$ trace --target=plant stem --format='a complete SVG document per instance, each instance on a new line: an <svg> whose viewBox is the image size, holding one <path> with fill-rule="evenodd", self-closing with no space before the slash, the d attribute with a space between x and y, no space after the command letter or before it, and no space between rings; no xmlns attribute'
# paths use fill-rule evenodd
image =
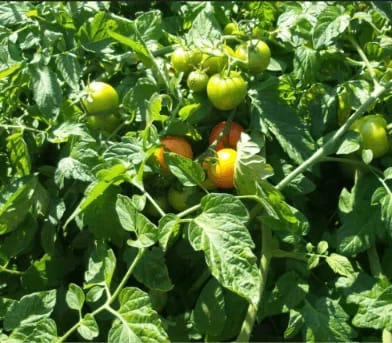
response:
<svg viewBox="0 0 392 343"><path fill-rule="evenodd" d="M376 78L376 75L373 68L370 63L366 55L362 49L353 36L350 36L349 39L350 43L354 46L358 53L361 58L365 64L367 68L368 69L374 85L375 87L379 86L379 84Z"/></svg>
<svg viewBox="0 0 392 343"><path fill-rule="evenodd" d="M24 272L16 270L8 269L8 268L4 266L0 266L0 273L2 272L6 272L6 273L14 275L21 276L25 273Z"/></svg>
<svg viewBox="0 0 392 343"><path fill-rule="evenodd" d="M258 308L260 304L266 283L271 258L272 234L271 230L267 227L265 225L262 229L262 253L260 258L260 262L261 280L259 290L259 302L256 307L254 304L249 304L248 310L241 328L241 330L235 342L237 343L244 342L249 342L249 341L257 315Z"/></svg>
<svg viewBox="0 0 392 343"><path fill-rule="evenodd" d="M350 127L354 121L362 115L387 89L389 89L392 84L390 81L385 86L377 85L369 97L347 120L335 133L326 143L318 149L305 161L280 181L276 186L277 189L280 190L287 186L288 184L300 174L310 168L315 164L319 162L321 159L330 154L333 153L336 146L340 141L344 134Z"/></svg>
<svg viewBox="0 0 392 343"><path fill-rule="evenodd" d="M140 260L144 254L145 250L144 247L143 249L139 249L137 255L128 269L126 273L117 287L115 291L108 302L108 304L112 304L116 299L123 288L127 282L134 270L137 264Z"/></svg>
<svg viewBox="0 0 392 343"><path fill-rule="evenodd" d="M137 264L139 262L145 251L145 249L139 249L137 254L135 258L113 294L111 296L109 289L107 288L108 297L105 303L92 312L90 313L93 317L104 310L111 312L116 312L111 309L110 304L112 304L116 299L128 280ZM61 343L65 341L83 322L82 317L78 322L73 325L63 336L59 337L56 343Z"/></svg>
<svg viewBox="0 0 392 343"><path fill-rule="evenodd" d="M373 244L367 251L368 257L371 273L375 278L381 278L384 276L382 270L381 264L379 258L377 250L375 245ZM392 333L385 329L382 332L382 343L392 343Z"/></svg>

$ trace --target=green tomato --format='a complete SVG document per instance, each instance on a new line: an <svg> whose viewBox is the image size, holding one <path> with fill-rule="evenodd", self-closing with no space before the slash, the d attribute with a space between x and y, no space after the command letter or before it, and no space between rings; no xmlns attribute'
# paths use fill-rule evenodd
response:
<svg viewBox="0 0 392 343"><path fill-rule="evenodd" d="M187 85L189 89L195 92L201 92L205 90L206 89L209 78L209 77L205 72L198 70L196 70L189 73L187 80Z"/></svg>
<svg viewBox="0 0 392 343"><path fill-rule="evenodd" d="M102 130L107 132L111 132L115 130L121 123L121 119L117 115L112 113L113 114L88 115L86 119L89 126L94 129L98 130Z"/></svg>
<svg viewBox="0 0 392 343"><path fill-rule="evenodd" d="M173 186L169 189L168 196L168 202L175 210L179 211L183 211L186 209L199 203L204 194L200 188L196 187L184 187L180 188L180 187Z"/></svg>
<svg viewBox="0 0 392 343"><path fill-rule="evenodd" d="M88 94L86 98L82 99L82 103L84 107L88 114L95 115L100 115L109 114L117 111L119 103L119 97L117 91L110 85L106 83L97 81L93 81L86 87L86 91Z"/></svg>
<svg viewBox="0 0 392 343"><path fill-rule="evenodd" d="M220 110L229 110L233 109L243 102L246 96L247 92L247 84L244 80L237 72L232 72L227 76L220 74L216 74L211 77L208 82L207 87L207 94L209 99L214 106L215 107Z"/></svg>
<svg viewBox="0 0 392 343"><path fill-rule="evenodd" d="M237 24L233 22L229 22L231 23L226 24L224 28L223 33L225 35L243 35L244 33L243 31L239 30L239 28Z"/></svg>
<svg viewBox="0 0 392 343"><path fill-rule="evenodd" d="M173 52L171 56L171 63L173 67L177 72L181 72L188 73L200 63L202 59L202 53L197 50L185 50L180 47Z"/></svg>
<svg viewBox="0 0 392 343"><path fill-rule="evenodd" d="M235 55L239 60L244 61L239 65L243 68L253 73L258 73L265 70L268 66L270 62L271 57L271 53L268 45L264 42L260 40L256 39L251 40L238 46L235 51Z"/></svg>
<svg viewBox="0 0 392 343"><path fill-rule="evenodd" d="M385 119L380 115L375 114L371 115L367 115L356 120L352 125L350 129L359 133L362 137L362 144L361 149L371 149L374 158L379 158L386 154L390 149L390 145L386 129L387 123Z"/></svg>
<svg viewBox="0 0 392 343"><path fill-rule="evenodd" d="M214 49L216 50L212 50L209 54L205 53L203 54L203 58L201 64L201 68L206 71L207 75L212 75L218 73L223 70L223 68L227 65L228 59L226 55L221 51L217 49Z"/></svg>
<svg viewBox="0 0 392 343"><path fill-rule="evenodd" d="M154 196L154 200L158 205L164 212L168 212L170 209L170 205L166 195L156 195L158 196ZM149 201L147 199L147 203L145 208L146 214L147 214L153 217L160 217L161 215L154 205Z"/></svg>

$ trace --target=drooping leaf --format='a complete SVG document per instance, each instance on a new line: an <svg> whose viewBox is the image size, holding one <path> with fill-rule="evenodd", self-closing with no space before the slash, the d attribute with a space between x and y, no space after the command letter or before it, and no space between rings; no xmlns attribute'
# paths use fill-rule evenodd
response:
<svg viewBox="0 0 392 343"><path fill-rule="evenodd" d="M43 116L47 117L48 119L52 118L56 118L60 112L60 108L62 100L62 90L60 86L57 78L54 72L47 66L43 66L39 64L33 64L35 65L30 65L29 69L31 77L31 84L34 96L34 99Z"/></svg>
<svg viewBox="0 0 392 343"><path fill-rule="evenodd" d="M191 27L186 36L186 38L189 43L190 44L200 48L207 47L215 47L215 42L221 38L222 32L221 26L216 18L214 8L211 3L207 2L205 6L198 14L194 20Z"/></svg>
<svg viewBox="0 0 392 343"><path fill-rule="evenodd" d="M384 329L391 331L392 329L392 286L387 284L377 283L371 290L367 290L359 293L355 293L348 295L347 300L349 303L353 303L359 305L358 310L354 317L353 322L355 326L363 328Z"/></svg>
<svg viewBox="0 0 392 343"><path fill-rule="evenodd" d="M90 256L88 263L88 268L85 273L85 288L89 288L96 285L105 285L105 283L107 287L110 287L111 282L114 272L116 265L116 258L114 254L113 250L108 248L104 242L98 241L96 244L95 248Z"/></svg>
<svg viewBox="0 0 392 343"><path fill-rule="evenodd" d="M225 301L223 293L223 290L215 278L211 278L209 282L205 285L200 294L193 310L193 320L198 330L206 336L211 337L220 335L224 327L227 317L225 310Z"/></svg>
<svg viewBox="0 0 392 343"><path fill-rule="evenodd" d="M303 331L305 338L307 342L317 342L326 341L343 342L352 341L356 334L353 328L348 324L349 316L340 305L338 300L333 300L329 298L321 297L312 302L306 301L304 306L299 311L303 317L304 324Z"/></svg>
<svg viewBox="0 0 392 343"><path fill-rule="evenodd" d="M248 93L251 99L251 114L255 125L267 128L270 133L275 136L282 148L289 156L294 161L299 164L309 157L316 148L315 143L308 130L300 120L294 109L290 107L280 99L278 88L278 80L273 78L264 83L257 85L257 88L250 89Z"/></svg>
<svg viewBox="0 0 392 343"><path fill-rule="evenodd" d="M350 16L344 12L343 6L333 5L334 6L329 6L322 11L318 18L317 24L314 28L313 37L313 43L315 48L318 49L321 47L330 45L332 42L348 28L350 21Z"/></svg>
<svg viewBox="0 0 392 343"><path fill-rule="evenodd" d="M26 176L30 174L31 166L31 161L28 146L26 142L23 137L23 133L17 132L7 137L7 149L10 156L10 160L14 167L17 175L21 176Z"/></svg>
<svg viewBox="0 0 392 343"><path fill-rule="evenodd" d="M93 176L89 167L81 162L71 157L65 157L59 161L55 174L55 181L61 190L64 186L64 179L69 179L78 180L86 182L90 182L94 180L94 176Z"/></svg>
<svg viewBox="0 0 392 343"><path fill-rule="evenodd" d="M260 274L256 262L256 258L252 251L254 244L245 225L248 219L248 214L246 209L240 201L231 195L225 194L214 194L212 193L201 199L201 205L203 212L199 215L192 219L188 229L188 237L191 244L196 251L204 251L206 262L212 273L223 286L245 298L253 304L257 304L259 299L259 293L258 289L260 281Z"/></svg>
<svg viewBox="0 0 392 343"><path fill-rule="evenodd" d="M338 253L348 256L353 256L369 248L375 241L378 236L382 236L385 231L381 218L380 206L372 205L371 200L372 194L374 190L378 185L377 179L373 176L368 174L362 178L358 179L351 192L351 193L345 189L341 192L339 202L340 216L342 220L342 225L336 232L336 241Z"/></svg>
<svg viewBox="0 0 392 343"><path fill-rule="evenodd" d="M4 188L2 190L0 197L0 235L10 232L16 229L18 225L22 222L35 201L34 195L38 183L38 179L36 175L30 175L19 179L14 182L10 183Z"/></svg>
<svg viewBox="0 0 392 343"><path fill-rule="evenodd" d="M200 184L204 181L205 173L200 164L190 159L174 153L165 152L165 161L170 170L179 180L184 186L195 186Z"/></svg>
<svg viewBox="0 0 392 343"><path fill-rule="evenodd" d="M49 318L42 318L32 323L16 328L9 337L9 342L7 339L5 342L19 343L28 342L32 342L53 343L57 338L57 328L56 323L53 319Z"/></svg>
<svg viewBox="0 0 392 343"><path fill-rule="evenodd" d="M75 55L68 52L58 55L56 59L56 65L58 70L61 74L63 78L71 88L75 90L79 90L80 86L79 80L81 73L81 68L78 60Z"/></svg>
<svg viewBox="0 0 392 343"><path fill-rule="evenodd" d="M140 248L144 247L148 247L152 245L157 241L158 237L158 231L156 227L150 220L137 210L137 208L133 205L132 201L129 197L119 194L117 197L116 205L116 209L121 225L126 231L135 232L137 239L133 240L129 239L128 242L129 245Z"/></svg>
<svg viewBox="0 0 392 343"><path fill-rule="evenodd" d="M4 328L7 330L12 330L25 325L33 324L37 321L49 317L53 310L56 302L56 290L49 290L40 292L32 293L25 295L19 300L13 303L8 308L4 320Z"/></svg>
<svg viewBox="0 0 392 343"><path fill-rule="evenodd" d="M142 283L150 289L166 292L172 289L173 285L169 275L168 269L165 262L165 258L162 250L158 247L153 247L152 250L146 250L138 263L135 268L134 273L134 277L141 283Z"/></svg>

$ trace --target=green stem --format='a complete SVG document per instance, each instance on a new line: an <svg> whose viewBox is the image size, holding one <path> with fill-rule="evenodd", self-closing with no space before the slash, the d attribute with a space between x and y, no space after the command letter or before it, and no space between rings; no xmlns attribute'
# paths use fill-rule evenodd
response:
<svg viewBox="0 0 392 343"><path fill-rule="evenodd" d="M372 245L367 251L368 257L371 273L375 278L380 278L384 277L382 269L377 250L375 245ZM385 329L382 332L382 343L392 343L392 333Z"/></svg>
<svg viewBox="0 0 392 343"><path fill-rule="evenodd" d="M269 269L271 257L272 236L272 232L269 228L264 226L262 229L262 252L260 260L261 281L259 288L259 302L256 307L254 304L249 304L248 310L243 323L239 334L235 342L239 343L242 342L249 342L253 327L257 317L257 313L263 294Z"/></svg>
<svg viewBox="0 0 392 343"><path fill-rule="evenodd" d="M325 144L318 149L305 161L280 181L276 186L277 189L280 190L287 186L294 179L300 174L304 172L310 168L317 163L326 156L334 152L335 147L340 141L344 134L350 127L354 121L367 111L367 110L392 84L390 81L389 83L384 86L377 85L369 97L347 120L335 133Z"/></svg>
<svg viewBox="0 0 392 343"><path fill-rule="evenodd" d="M104 310L111 312L116 312L111 309L110 304L112 304L116 299L128 280L137 264L139 262L145 251L145 249L139 249L137 254L135 258L113 294L111 295L109 290L107 287L107 293L108 297L105 303L92 312L90 313L93 317L95 316ZM56 343L61 343L65 341L74 331L76 331L83 321L81 317L78 322L73 325L63 336L59 337Z"/></svg>
<svg viewBox="0 0 392 343"><path fill-rule="evenodd" d="M352 45L354 46L358 53L361 58L365 64L371 76L373 83L375 87L379 86L379 84L377 80L376 75L373 68L370 63L366 55L362 49L353 36L349 36L349 40Z"/></svg>
<svg viewBox="0 0 392 343"><path fill-rule="evenodd" d="M3 272L13 275L21 276L24 275L24 272L16 270L8 269L8 268L4 266L0 266L0 273Z"/></svg>
<svg viewBox="0 0 392 343"><path fill-rule="evenodd" d="M145 253L145 249L139 249L137 255L128 269L126 273L117 287L115 291L108 302L108 304L112 304L116 299L123 288L132 274L137 264Z"/></svg>
<svg viewBox="0 0 392 343"><path fill-rule="evenodd" d="M21 125L16 125L0 124L0 128L1 127L5 129L18 129L35 132L38 133L46 134L46 132L42 130L37 129L28 127Z"/></svg>

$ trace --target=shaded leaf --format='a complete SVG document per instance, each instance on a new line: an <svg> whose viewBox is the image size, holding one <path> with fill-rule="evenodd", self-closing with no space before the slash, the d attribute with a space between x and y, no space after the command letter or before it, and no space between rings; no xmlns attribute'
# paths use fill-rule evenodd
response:
<svg viewBox="0 0 392 343"><path fill-rule="evenodd" d="M256 262L256 258L252 251L254 244L250 235L245 225L248 219L248 214L246 209L242 203L235 197L227 194L214 194L212 193L202 198L201 205L203 212L199 215L192 219L188 229L188 237L191 244L196 251L204 251L206 262L213 274L223 286L238 294L254 304L257 304L259 299L259 292L260 274Z"/></svg>

